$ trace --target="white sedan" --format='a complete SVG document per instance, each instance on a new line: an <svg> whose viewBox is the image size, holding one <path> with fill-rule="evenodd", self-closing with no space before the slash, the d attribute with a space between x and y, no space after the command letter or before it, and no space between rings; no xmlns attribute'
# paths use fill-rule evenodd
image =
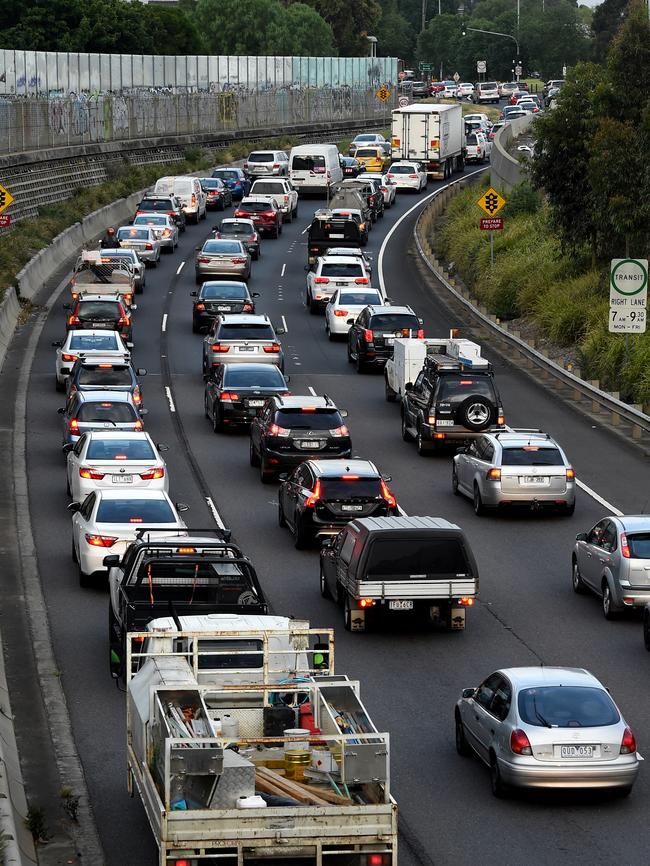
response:
<svg viewBox="0 0 650 866"><path fill-rule="evenodd" d="M363 259L352 256L340 256L322 256L317 259L313 271L309 271L307 276L306 295L306 304L312 314L316 314L319 309L324 309L330 299L338 288L359 288L370 285L370 276L365 266Z"/></svg>
<svg viewBox="0 0 650 866"><path fill-rule="evenodd" d="M66 387L66 381L78 356L82 354L87 357L94 354L103 357L109 356L118 359L126 359L130 358L130 351L117 331L69 330L64 341L56 341L51 344L57 348L55 365L56 369L56 391L64 391Z"/></svg>
<svg viewBox="0 0 650 866"><path fill-rule="evenodd" d="M379 182L384 199L384 204L385 208L389 208L395 203L397 187L396 184L387 174L364 172L363 175L363 179L374 179Z"/></svg>
<svg viewBox="0 0 650 866"><path fill-rule="evenodd" d="M479 122L483 126L489 129L492 125L492 122L489 117L486 113L471 113L464 115L463 119L466 124L474 122Z"/></svg>
<svg viewBox="0 0 650 866"><path fill-rule="evenodd" d="M470 97L473 95L474 89L474 85L469 82L462 82L457 85L456 94L457 98Z"/></svg>
<svg viewBox="0 0 650 866"><path fill-rule="evenodd" d="M141 260L154 267L159 263L161 252L161 246L160 242L156 237L152 228L148 226L123 226L117 229L116 236L120 243L121 247L128 249L133 249L138 255Z"/></svg>
<svg viewBox="0 0 650 866"><path fill-rule="evenodd" d="M392 163L386 176L395 183L397 190L411 190L418 193L427 188L428 177L425 169L421 163L417 162L410 162L401 161Z"/></svg>
<svg viewBox="0 0 650 866"><path fill-rule="evenodd" d="M356 319L360 312L368 305L384 306L388 304L388 299L384 299L379 290L372 288L364 289L360 287L358 291L351 288L337 290L325 308L325 331L328 337L332 341L347 334L351 326L349 319Z"/></svg>
<svg viewBox="0 0 650 866"><path fill-rule="evenodd" d="M134 489L160 489L168 492L168 474L165 462L159 452L167 450L167 446L161 444L156 446L146 432L91 431L82 435L74 446L68 445L63 448L67 453L67 490L73 501L82 502L88 494L96 489L122 489L130 491Z"/></svg>
<svg viewBox="0 0 650 866"><path fill-rule="evenodd" d="M179 229L177 225L168 214L150 213L143 213L136 216L133 222L133 226L146 226L151 228L155 236L160 241L161 249L165 249L172 254L178 245L179 239Z"/></svg>
<svg viewBox="0 0 650 866"><path fill-rule="evenodd" d="M164 490L139 490L138 491L111 490L93 490L83 502L74 501L67 507L72 513L72 557L79 570L79 582L81 586L90 586L98 576L106 576L107 570L103 562L105 556L116 554L122 556L130 542L134 540L140 526L155 530L163 536L174 535L187 528L179 515L179 511L186 510L187 506L174 505Z"/></svg>

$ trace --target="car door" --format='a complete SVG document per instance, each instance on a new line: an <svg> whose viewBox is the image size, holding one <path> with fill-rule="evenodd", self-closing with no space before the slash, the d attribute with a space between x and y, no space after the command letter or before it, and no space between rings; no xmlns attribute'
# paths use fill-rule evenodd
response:
<svg viewBox="0 0 650 866"><path fill-rule="evenodd" d="M463 720L468 738L472 746L484 761L489 762L489 749L492 736L495 729L496 720L491 711L491 705L496 692L503 686L503 678L501 674L495 673L490 676L478 687L472 700L468 703Z"/></svg>
<svg viewBox="0 0 650 866"><path fill-rule="evenodd" d="M296 523L296 507L302 485L304 471L302 466L298 466L289 476L287 480L281 487L282 506L284 514L291 526L294 527Z"/></svg>
<svg viewBox="0 0 650 866"><path fill-rule="evenodd" d="M210 375L206 383L206 397L205 401L206 411L213 420L215 416L216 405L221 391L224 373L224 364L213 370L212 375Z"/></svg>
<svg viewBox="0 0 650 866"><path fill-rule="evenodd" d="M304 500L310 493L314 485L314 478L313 473L309 467L303 464L294 474L294 478L290 494L292 498L291 507L292 521L292 525L296 526L300 521L302 513Z"/></svg>
<svg viewBox="0 0 650 866"><path fill-rule="evenodd" d="M330 299L326 307L325 313L326 319L327 324L331 327L332 321L334 317L334 310L338 301L340 290L336 289L333 295Z"/></svg>
<svg viewBox="0 0 650 866"><path fill-rule="evenodd" d="M265 406L260 415L252 419L250 427L251 447L252 451L259 455L261 452L261 431L267 427L270 422L270 405Z"/></svg>
<svg viewBox="0 0 650 866"><path fill-rule="evenodd" d="M88 531L88 526L95 504L97 494L91 491L88 495L77 512L73 514L72 522L73 532L73 542L78 552L82 534Z"/></svg>
<svg viewBox="0 0 650 866"><path fill-rule="evenodd" d="M615 574L615 570L614 565L618 541L617 527L611 519L606 519L605 526L596 553L598 566L596 587L599 588L602 582L602 577L607 573Z"/></svg>
<svg viewBox="0 0 650 866"><path fill-rule="evenodd" d="M475 467L475 462L478 456L477 446L478 440L474 440L469 446L464 453L461 453L457 461L457 474L459 486L467 491L472 492L473 482Z"/></svg>
<svg viewBox="0 0 650 866"><path fill-rule="evenodd" d="M601 573L599 557L601 550L602 537L608 522L608 519L602 519L588 532L586 541L577 543L577 557L580 574L586 584L600 591L600 579Z"/></svg>
<svg viewBox="0 0 650 866"><path fill-rule="evenodd" d="M344 529L332 541L331 546L322 548L320 563L326 586L331 596L335 599L337 598L337 570L342 546L348 534Z"/></svg>

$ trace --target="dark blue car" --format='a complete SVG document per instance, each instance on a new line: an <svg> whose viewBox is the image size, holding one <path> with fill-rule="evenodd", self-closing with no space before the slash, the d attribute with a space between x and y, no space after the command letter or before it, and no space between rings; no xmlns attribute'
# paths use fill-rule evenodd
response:
<svg viewBox="0 0 650 866"><path fill-rule="evenodd" d="M219 167L212 172L212 177L221 179L224 183L231 191L233 199L240 200L248 194L251 184L245 175L243 169L227 166L229 167Z"/></svg>

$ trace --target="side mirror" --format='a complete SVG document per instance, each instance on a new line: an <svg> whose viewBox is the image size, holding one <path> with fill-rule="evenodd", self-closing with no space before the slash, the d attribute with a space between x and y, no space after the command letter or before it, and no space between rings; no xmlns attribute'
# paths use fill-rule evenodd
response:
<svg viewBox="0 0 650 866"><path fill-rule="evenodd" d="M284 482L288 480L288 473L282 473L278 475L278 479L280 482Z"/></svg>
<svg viewBox="0 0 650 866"><path fill-rule="evenodd" d="M157 443L156 446L159 452L163 453L169 450L169 446L167 444L163 443Z"/></svg>
<svg viewBox="0 0 650 866"><path fill-rule="evenodd" d="M198 296L198 292L195 290L191 290L189 294L194 297Z"/></svg>
<svg viewBox="0 0 650 866"><path fill-rule="evenodd" d="M143 416L147 415L149 410L145 408L141 408L140 410L139 408L139 413L142 417Z"/></svg>
<svg viewBox="0 0 650 866"><path fill-rule="evenodd" d="M195 251L201 251L202 247L198 246L196 246L195 249Z"/></svg>
<svg viewBox="0 0 650 866"><path fill-rule="evenodd" d="M291 380L291 378L290 374L285 374L284 377L286 383L289 384Z"/></svg>
<svg viewBox="0 0 650 866"><path fill-rule="evenodd" d="M384 482L389 483L392 481L392 476L385 474L382 473L381 477Z"/></svg>
<svg viewBox="0 0 650 866"><path fill-rule="evenodd" d="M587 533L583 532L582 533L578 533L576 536L576 541L582 541L586 542L588 537Z"/></svg>
<svg viewBox="0 0 650 866"><path fill-rule="evenodd" d="M322 539L321 544L321 548L323 549L332 548L333 546L334 541L334 537L326 537Z"/></svg>
<svg viewBox="0 0 650 866"><path fill-rule="evenodd" d="M283 335L287 332L286 331L284 328L280 327L278 328L276 328L275 331L276 335Z"/></svg>
<svg viewBox="0 0 650 866"><path fill-rule="evenodd" d="M146 368L138 368L137 367L136 372L138 376L146 376L147 372Z"/></svg>
<svg viewBox="0 0 650 866"><path fill-rule="evenodd" d="M340 410L339 409L339 413L343 419L348 417L348 411L344 409Z"/></svg>
<svg viewBox="0 0 650 866"><path fill-rule="evenodd" d="M392 303L392 299L388 297L385 297L384 299L384 303L387 305L389 305Z"/></svg>
<svg viewBox="0 0 650 866"><path fill-rule="evenodd" d="M261 293L257 292L252 292L251 295L252 299L253 298L261 297Z"/></svg>
<svg viewBox="0 0 650 866"><path fill-rule="evenodd" d="M137 304L131 304L130 308L132 312L133 311L137 310L138 308Z"/></svg>
<svg viewBox="0 0 650 866"><path fill-rule="evenodd" d="M413 383L411 382L407 382L404 386L404 390L407 392L413 390Z"/></svg>
<svg viewBox="0 0 650 866"><path fill-rule="evenodd" d="M114 567L119 565L120 561L120 556L115 554L104 557L102 563L105 567L109 568Z"/></svg>
<svg viewBox="0 0 650 866"><path fill-rule="evenodd" d="M57 409L57 414L64 414L66 410L65 411L65 407L60 407L62 408Z"/></svg>
<svg viewBox="0 0 650 866"><path fill-rule="evenodd" d="M67 508L70 512L75 513L79 511L81 507L81 503L77 502L71 502L67 507Z"/></svg>
<svg viewBox="0 0 650 866"><path fill-rule="evenodd" d="M418 322L421 326L424 325L424 320L422 318L418 317Z"/></svg>
<svg viewBox="0 0 650 866"><path fill-rule="evenodd" d="M461 696L466 699L471 698L475 695L476 689L474 688L466 688L462 690Z"/></svg>
<svg viewBox="0 0 650 866"><path fill-rule="evenodd" d="M59 348L63 346L63 341L59 341L61 340L52 342L52 347L54 347Z"/></svg>
<svg viewBox="0 0 650 866"><path fill-rule="evenodd" d="M181 513L185 512L189 510L190 506L184 503L178 502L175 505L178 512Z"/></svg>
<svg viewBox="0 0 650 866"><path fill-rule="evenodd" d="M73 443L66 443L66 444L62 446L62 452L65 454L70 453L68 452L72 451L75 446Z"/></svg>

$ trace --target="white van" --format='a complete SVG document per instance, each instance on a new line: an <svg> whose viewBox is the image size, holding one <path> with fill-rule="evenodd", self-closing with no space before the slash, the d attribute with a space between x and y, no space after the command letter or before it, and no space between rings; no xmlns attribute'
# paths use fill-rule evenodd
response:
<svg viewBox="0 0 650 866"><path fill-rule="evenodd" d="M207 211L207 196L202 187L198 177L189 176L166 176L157 180L154 189L154 194L175 194L180 202L187 219L198 223L200 219L205 219Z"/></svg>
<svg viewBox="0 0 650 866"><path fill-rule="evenodd" d="M292 148L289 159L289 178L294 187L300 192L327 193L332 185L339 182L344 178L337 146L332 144L312 144L310 145L300 145Z"/></svg>

